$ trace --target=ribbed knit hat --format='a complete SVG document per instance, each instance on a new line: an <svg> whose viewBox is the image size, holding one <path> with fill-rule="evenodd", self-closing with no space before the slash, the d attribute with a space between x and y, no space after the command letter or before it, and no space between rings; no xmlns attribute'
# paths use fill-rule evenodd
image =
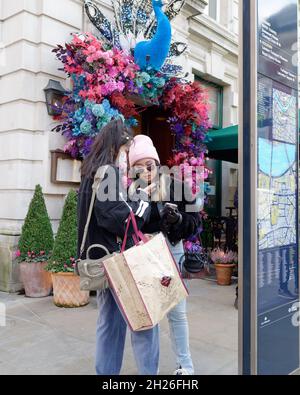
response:
<svg viewBox="0 0 300 395"><path fill-rule="evenodd" d="M148 159L153 159L159 163L160 165L160 161L158 153L152 142L151 138L145 135L139 135L134 138L129 151L129 159L130 167L134 166L139 160Z"/></svg>

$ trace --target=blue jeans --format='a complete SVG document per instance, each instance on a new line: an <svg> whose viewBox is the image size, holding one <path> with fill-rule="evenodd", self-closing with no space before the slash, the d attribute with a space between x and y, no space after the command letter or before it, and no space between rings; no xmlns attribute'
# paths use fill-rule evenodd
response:
<svg viewBox="0 0 300 395"><path fill-rule="evenodd" d="M111 290L107 290L98 293L98 304L100 312L97 324L96 339L96 371L97 375L119 375L121 370L125 344L127 325L118 307ZM159 329L157 325L156 327L150 330L139 332L131 332L131 341L139 375L157 375L159 362Z"/></svg>
<svg viewBox="0 0 300 395"><path fill-rule="evenodd" d="M189 345L189 329L187 317L186 299L177 305L174 309L170 311L168 315L168 319L170 330L172 345L173 350L176 356L177 368L181 367L187 370L190 375L194 375L194 368L191 356ZM179 243L176 247L169 245L172 253L177 264L179 265L180 260L184 253L183 244Z"/></svg>

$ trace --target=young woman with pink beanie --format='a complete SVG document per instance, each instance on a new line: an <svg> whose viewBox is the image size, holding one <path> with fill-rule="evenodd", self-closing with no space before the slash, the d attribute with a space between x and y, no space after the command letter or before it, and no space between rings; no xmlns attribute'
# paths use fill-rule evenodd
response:
<svg viewBox="0 0 300 395"><path fill-rule="evenodd" d="M153 234L161 231L165 234L173 255L178 265L184 253L183 240L195 234L200 222L200 217L198 213L187 213L185 209L187 202L183 199L176 201L175 190L183 189L183 185L175 185L177 182L168 175L159 173L160 159L151 139L143 135L139 135L134 138L129 150L129 164L134 181L129 188L129 197L134 200L136 194L142 194L141 190L148 186L152 190L151 199L151 212L150 216L143 226L142 231L147 234ZM194 368L189 347L189 330L186 311L186 299L171 311L168 316L172 345L173 350L176 356L177 366L174 375L194 375ZM171 206L165 203L170 203L175 206Z"/></svg>

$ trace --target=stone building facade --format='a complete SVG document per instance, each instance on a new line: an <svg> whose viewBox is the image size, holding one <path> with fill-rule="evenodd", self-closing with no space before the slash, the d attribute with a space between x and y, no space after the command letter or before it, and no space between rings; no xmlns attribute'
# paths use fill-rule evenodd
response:
<svg viewBox="0 0 300 395"><path fill-rule="evenodd" d="M58 70L59 64L51 51L58 44L69 40L71 32L86 31L95 31L84 12L83 0L0 0L0 291L15 292L21 288L17 266L14 262L13 257L22 225L36 184L41 184L44 192L48 211L56 232L65 196L71 186L70 184L56 184L51 181L51 151L64 146L63 137L50 131L55 124L52 118L48 115L45 100L44 90L50 78L59 81L66 88L70 88L64 74ZM238 0L187 0L183 10L173 23L175 37L180 41L188 42L189 51L182 57L181 61L192 80L195 76L212 87L212 107L216 117L220 117L217 127L221 128L238 123ZM109 0L95 0L107 16L112 15Z"/></svg>

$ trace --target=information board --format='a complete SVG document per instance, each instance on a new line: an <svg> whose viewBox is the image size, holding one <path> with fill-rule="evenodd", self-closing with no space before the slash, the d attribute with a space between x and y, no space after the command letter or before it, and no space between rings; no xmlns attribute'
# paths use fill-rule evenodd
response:
<svg viewBox="0 0 300 395"><path fill-rule="evenodd" d="M257 374L289 374L299 368L299 329L294 319L299 307L298 196L298 63L297 45L298 35L298 0L257 0L257 52L257 203L257 301Z"/></svg>

